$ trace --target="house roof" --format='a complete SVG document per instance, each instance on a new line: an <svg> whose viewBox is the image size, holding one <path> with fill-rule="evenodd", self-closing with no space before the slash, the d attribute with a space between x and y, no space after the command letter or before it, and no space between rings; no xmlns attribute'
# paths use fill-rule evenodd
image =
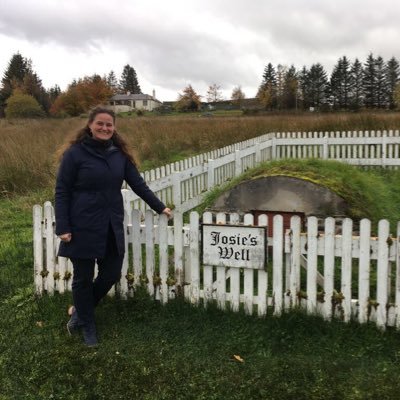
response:
<svg viewBox="0 0 400 400"><path fill-rule="evenodd" d="M110 101L114 101L131 100L153 100L157 102L161 102L160 101L147 94L116 94L110 98Z"/></svg>

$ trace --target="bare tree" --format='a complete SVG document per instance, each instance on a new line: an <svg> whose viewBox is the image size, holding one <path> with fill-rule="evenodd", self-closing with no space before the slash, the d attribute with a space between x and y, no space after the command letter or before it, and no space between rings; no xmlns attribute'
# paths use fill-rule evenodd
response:
<svg viewBox="0 0 400 400"><path fill-rule="evenodd" d="M221 90L221 86L215 83L211 85L210 85L207 92L207 102L215 102L223 100L223 98Z"/></svg>

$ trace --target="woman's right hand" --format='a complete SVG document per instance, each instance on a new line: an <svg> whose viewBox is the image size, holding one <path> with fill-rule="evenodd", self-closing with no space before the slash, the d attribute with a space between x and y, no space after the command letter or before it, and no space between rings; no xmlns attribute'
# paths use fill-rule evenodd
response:
<svg viewBox="0 0 400 400"><path fill-rule="evenodd" d="M61 241L66 242L70 242L72 238L72 234L70 233L65 233L58 236L59 237Z"/></svg>

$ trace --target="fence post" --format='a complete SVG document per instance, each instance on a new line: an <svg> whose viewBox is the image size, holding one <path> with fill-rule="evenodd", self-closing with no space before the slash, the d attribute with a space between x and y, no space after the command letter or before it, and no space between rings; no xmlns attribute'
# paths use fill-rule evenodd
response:
<svg viewBox="0 0 400 400"><path fill-rule="evenodd" d="M183 271L183 218L182 213L178 210L174 210L174 221L173 219L174 226L174 262L176 285L175 289L180 290L184 282L183 281L184 272Z"/></svg>
<svg viewBox="0 0 400 400"><path fill-rule="evenodd" d="M387 319L388 288L387 282L388 280L388 259L389 253L388 238L390 233L389 226L389 222L386 220L380 220L378 224L378 251L377 274L377 318L376 322L378 327L385 330Z"/></svg>
<svg viewBox="0 0 400 400"><path fill-rule="evenodd" d="M147 210L145 214L146 250L146 274L148 291L151 296L155 295L154 294L154 283L153 285L154 279L155 265L154 242L154 218L153 211Z"/></svg>
<svg viewBox="0 0 400 400"><path fill-rule="evenodd" d="M359 269L358 292L358 301L359 305L358 320L361 324L367 322L368 318L368 314L370 291L370 263L371 229L371 222L367 219L363 219L360 221L359 248Z"/></svg>
<svg viewBox="0 0 400 400"><path fill-rule="evenodd" d="M386 165L387 157L387 133L386 129L383 133L382 140L382 166L384 166Z"/></svg>
<svg viewBox="0 0 400 400"><path fill-rule="evenodd" d="M258 142L254 144L255 154L255 166L259 165L261 162L261 156L260 143Z"/></svg>
<svg viewBox="0 0 400 400"><path fill-rule="evenodd" d="M353 227L351 218L344 218L342 225L342 253L341 276L341 291L344 298L342 301L343 319L345 322L349 322L351 318L352 308L351 310L352 288L352 281L351 283L352 275L352 229Z"/></svg>
<svg viewBox="0 0 400 400"><path fill-rule="evenodd" d="M323 159L328 159L329 157L329 138L326 134L323 139Z"/></svg>
<svg viewBox="0 0 400 400"><path fill-rule="evenodd" d="M395 264L396 268L395 293L395 310L396 318L395 325L399 330L400 326L400 223L399 221L397 226L396 249L396 259Z"/></svg>
<svg viewBox="0 0 400 400"><path fill-rule="evenodd" d="M47 201L44 206L45 225L46 235L46 264L47 276L45 282L45 290L47 290L49 294L53 294L55 287L55 271L56 273L55 265L55 261L54 238L55 240L53 221L53 208L51 202Z"/></svg>
<svg viewBox="0 0 400 400"><path fill-rule="evenodd" d="M172 178L172 198L175 209L179 210L182 203L181 192L181 186L180 173L178 172L174 172Z"/></svg>
<svg viewBox="0 0 400 400"><path fill-rule="evenodd" d="M271 159L274 160L277 158L277 153L276 142L276 138L274 135L271 140L272 144L271 151Z"/></svg>
<svg viewBox="0 0 400 400"><path fill-rule="evenodd" d="M282 215L275 215L273 218L273 281L272 290L274 309L274 315L281 315L283 307L283 246L284 244L283 219Z"/></svg>
<svg viewBox="0 0 400 400"><path fill-rule="evenodd" d="M239 176L242 172L242 168L241 151L239 150L235 150L235 176Z"/></svg>
<svg viewBox="0 0 400 400"><path fill-rule="evenodd" d="M207 174L207 190L211 190L214 186L214 178L215 162L213 159L209 159L208 161Z"/></svg>
<svg viewBox="0 0 400 400"><path fill-rule="evenodd" d="M327 217L325 220L324 255L324 290L325 294L324 301L324 315L325 319L331 319L333 310L332 304L332 300L334 292L334 266L335 232L335 220L331 217Z"/></svg>
<svg viewBox="0 0 400 400"><path fill-rule="evenodd" d="M43 235L42 228L43 230L42 213L42 207L39 205L35 205L33 208L33 241L34 249L33 247L34 259L34 273L35 293L42 294L42 283L43 279L41 273L43 270Z"/></svg>
<svg viewBox="0 0 400 400"><path fill-rule="evenodd" d="M317 272L318 250L318 219L314 216L310 216L307 221L307 311L309 314L316 313L317 307Z"/></svg>
<svg viewBox="0 0 400 400"><path fill-rule="evenodd" d="M191 303L198 304L200 296L200 264L199 231L199 213L191 211L190 216L190 239L189 237L190 245L190 276L186 277L186 281L190 278L189 292L190 290L189 298Z"/></svg>
<svg viewBox="0 0 400 400"><path fill-rule="evenodd" d="M166 215L160 215L159 218L159 271L161 282L160 286L161 296L161 300L163 304L168 303L168 284L167 286L168 272L168 220Z"/></svg>
<svg viewBox="0 0 400 400"><path fill-rule="evenodd" d="M298 296L300 288L300 262L301 252L300 243L301 225L301 221L299 216L292 216L291 219L290 226L292 235L292 239L290 275L290 289L291 305L296 307L299 303L299 298Z"/></svg>

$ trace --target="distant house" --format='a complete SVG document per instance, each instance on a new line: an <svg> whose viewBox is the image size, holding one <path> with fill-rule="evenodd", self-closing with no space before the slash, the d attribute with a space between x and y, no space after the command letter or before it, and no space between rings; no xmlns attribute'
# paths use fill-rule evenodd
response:
<svg viewBox="0 0 400 400"><path fill-rule="evenodd" d="M152 111L162 105L162 102L156 99L154 90L153 92L153 96L146 94L130 94L129 92L125 94L117 94L110 98L109 102L109 106L115 113L124 112L135 111L137 110Z"/></svg>

